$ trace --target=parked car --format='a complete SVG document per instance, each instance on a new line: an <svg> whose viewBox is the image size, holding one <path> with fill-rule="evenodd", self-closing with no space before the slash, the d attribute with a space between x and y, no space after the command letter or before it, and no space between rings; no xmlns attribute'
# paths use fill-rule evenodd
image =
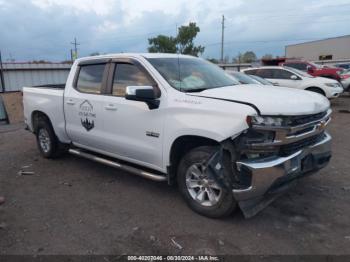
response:
<svg viewBox="0 0 350 262"><path fill-rule="evenodd" d="M343 85L344 91L345 91L349 92L350 90L350 69L346 70L341 74L341 84Z"/></svg>
<svg viewBox="0 0 350 262"><path fill-rule="evenodd" d="M340 74L343 70L341 68L337 68L327 67L313 63L314 62L304 61L298 61L294 60L288 61L288 60L279 64L281 65L279 66L284 66L293 68L306 72L311 75L317 77L324 77L334 79L340 81Z"/></svg>
<svg viewBox="0 0 350 262"><path fill-rule="evenodd" d="M334 98L339 96L343 92L343 88L339 82L335 80L321 77L314 77L302 71L293 68L276 66L267 66L269 67L251 68L243 70L244 73L251 75L256 75L266 79L274 84L272 85L294 88L301 89L315 92L323 95L329 98Z"/></svg>
<svg viewBox="0 0 350 262"><path fill-rule="evenodd" d="M243 84L261 84L261 83L250 76L241 72L233 71L228 71L230 70L226 71L229 75L233 77L238 83Z"/></svg>
<svg viewBox="0 0 350 262"><path fill-rule="evenodd" d="M180 192L187 203L194 211L209 217L221 217L229 214L239 206L247 218L253 216L278 196L296 180L327 165L331 156L331 138L325 129L330 120L331 109L328 99L312 92L281 87L254 85L240 85L218 67L203 59L183 55L169 54L115 54L77 59L72 66L65 86L23 87L23 98L25 122L29 130L35 134L40 154L46 158L55 158L67 152L156 181L166 181L170 184L177 182Z"/></svg>
<svg viewBox="0 0 350 262"><path fill-rule="evenodd" d="M336 67L345 69L346 70L350 69L350 63L343 63L341 64L335 64Z"/></svg>

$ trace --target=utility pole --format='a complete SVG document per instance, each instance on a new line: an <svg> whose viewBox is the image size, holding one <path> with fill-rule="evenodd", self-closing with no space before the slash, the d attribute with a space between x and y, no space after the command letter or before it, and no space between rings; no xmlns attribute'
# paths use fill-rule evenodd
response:
<svg viewBox="0 0 350 262"><path fill-rule="evenodd" d="M74 45L74 61L77 57L78 59L78 50L77 46L81 44L79 42L78 44L75 36L74 40L75 41L70 43L73 45Z"/></svg>
<svg viewBox="0 0 350 262"><path fill-rule="evenodd" d="M224 26L225 22L225 18L223 14L222 16L222 32L221 47L221 63L225 62L224 61L224 34L225 24Z"/></svg>
<svg viewBox="0 0 350 262"><path fill-rule="evenodd" d="M3 66L2 59L1 50L0 52L0 75L1 87L1 89L2 87L1 92L5 92L6 91L5 89L5 85L3 71Z"/></svg>
<svg viewBox="0 0 350 262"><path fill-rule="evenodd" d="M71 61L73 64L74 58L73 51L74 50L70 49L70 55Z"/></svg>

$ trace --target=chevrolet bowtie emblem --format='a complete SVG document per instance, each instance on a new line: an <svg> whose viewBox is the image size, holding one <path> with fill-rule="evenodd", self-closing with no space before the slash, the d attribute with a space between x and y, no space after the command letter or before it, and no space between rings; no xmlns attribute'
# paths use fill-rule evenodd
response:
<svg viewBox="0 0 350 262"><path fill-rule="evenodd" d="M318 125L318 129L321 130L325 129L326 125L326 121L322 120Z"/></svg>

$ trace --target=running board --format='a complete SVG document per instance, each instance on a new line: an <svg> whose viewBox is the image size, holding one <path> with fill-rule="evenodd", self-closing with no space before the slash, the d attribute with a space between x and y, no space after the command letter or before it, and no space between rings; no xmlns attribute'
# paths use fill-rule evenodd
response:
<svg viewBox="0 0 350 262"><path fill-rule="evenodd" d="M69 149L69 153L74 155L88 159L109 166L123 170L134 174L154 181L165 181L167 180L166 176L164 176L157 174L150 173L134 167L116 162L85 152L82 151L78 149Z"/></svg>

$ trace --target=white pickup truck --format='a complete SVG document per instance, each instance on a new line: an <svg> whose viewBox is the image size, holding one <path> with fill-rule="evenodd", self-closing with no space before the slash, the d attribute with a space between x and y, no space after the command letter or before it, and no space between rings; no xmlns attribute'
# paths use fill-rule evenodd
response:
<svg viewBox="0 0 350 262"><path fill-rule="evenodd" d="M25 121L29 130L35 134L40 152L45 158L55 158L66 152L83 157L157 181L166 181L170 184L177 183L180 191L188 205L196 212L209 217L220 217L230 214L238 205L246 217L251 217L262 209L300 178L325 166L331 158L331 138L325 129L330 120L330 104L327 98L312 92L279 87L255 85L241 85L218 67L202 59L189 56L170 54L114 54L78 59L73 65L65 86L23 87L23 96Z"/></svg>

